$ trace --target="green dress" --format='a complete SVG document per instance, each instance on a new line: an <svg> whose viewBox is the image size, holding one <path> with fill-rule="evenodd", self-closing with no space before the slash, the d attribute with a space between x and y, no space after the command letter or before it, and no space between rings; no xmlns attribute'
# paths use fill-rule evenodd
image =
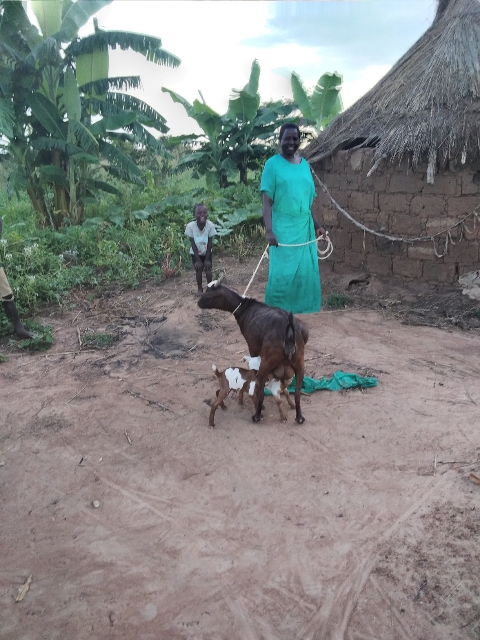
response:
<svg viewBox="0 0 480 640"><path fill-rule="evenodd" d="M308 163L303 157L299 164L290 163L280 155L276 155L266 161L261 179L260 191L265 192L272 201L272 228L279 243L288 245L305 243L316 238L311 211L311 206L316 192ZM316 242L302 246L284 247L269 247L269 273L265 296L265 302L270 305L279 307L297 314L319 312L321 305L321 290L317 248Z"/></svg>

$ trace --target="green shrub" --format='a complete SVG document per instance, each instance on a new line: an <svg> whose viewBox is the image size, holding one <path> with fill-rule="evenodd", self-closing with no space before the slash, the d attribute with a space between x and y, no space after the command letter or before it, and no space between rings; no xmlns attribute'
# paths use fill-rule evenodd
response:
<svg viewBox="0 0 480 640"><path fill-rule="evenodd" d="M337 309L344 308L351 303L351 299L348 295L341 293L336 293L332 292L323 298L323 305L328 308Z"/></svg>

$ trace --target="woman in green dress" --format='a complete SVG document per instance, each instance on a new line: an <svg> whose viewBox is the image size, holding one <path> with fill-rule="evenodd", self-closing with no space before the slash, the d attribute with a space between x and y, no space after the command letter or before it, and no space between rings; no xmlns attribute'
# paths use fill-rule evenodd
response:
<svg viewBox="0 0 480 640"><path fill-rule="evenodd" d="M298 126L289 122L281 127L279 137L281 152L266 161L262 174L260 189L262 196L262 211L266 229L266 238L269 245L269 273L265 296L265 303L296 313L310 313L319 312L321 305L321 290L317 248L317 243L310 242L325 231L311 213L311 206L316 193L308 162L297 154L300 142L300 132Z"/></svg>

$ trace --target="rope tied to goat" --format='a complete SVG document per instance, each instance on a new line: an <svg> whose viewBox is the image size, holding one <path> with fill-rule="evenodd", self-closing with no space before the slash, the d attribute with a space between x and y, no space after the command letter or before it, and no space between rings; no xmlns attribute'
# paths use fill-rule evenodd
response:
<svg viewBox="0 0 480 640"><path fill-rule="evenodd" d="M365 233L369 233L378 237L381 237L391 241L409 243L431 241L436 257L441 258L447 254L449 243L453 246L459 244L464 237L464 233L473 233L466 225L466 220L472 217L475 232L477 219L480 217L480 203L468 214L463 218L453 225L441 231L431 235L409 238L388 235L369 228L356 220L344 209L337 202L330 193L326 185L320 179L314 170L310 167L315 180L337 210L351 222ZM445 235L443 252L437 251L438 237ZM455 228L457 231L457 239L453 240L452 232Z"/></svg>
<svg viewBox="0 0 480 640"><path fill-rule="evenodd" d="M312 240L304 243L290 244L278 243L278 246L283 247L300 247L312 244L313 243L317 243L317 251L319 259L326 259L333 253L333 244L329 236L328 231L326 231L324 236L323 234ZM243 294L243 298L245 296L252 283L259 268L264 258L268 256L268 250L270 245L267 245L257 265ZM326 247L323 251L318 245L320 241L326 242ZM238 306L234 312L238 309Z"/></svg>

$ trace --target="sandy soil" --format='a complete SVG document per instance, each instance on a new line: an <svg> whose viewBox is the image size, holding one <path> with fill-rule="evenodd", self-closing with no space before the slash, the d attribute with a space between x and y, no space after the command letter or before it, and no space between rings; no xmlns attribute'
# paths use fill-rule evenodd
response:
<svg viewBox="0 0 480 640"><path fill-rule="evenodd" d="M1 340L0 349L10 360L0 366L0 637L4 640L124 640L430 640L480 638L480 488L468 475L480 472L480 330L463 331L437 306L450 331L411 323L419 304L417 293L399 299L399 291L389 292L374 308L356 307L304 317L312 335L306 350L307 374L318 378L340 370L378 377L379 385L366 391L320 392L301 398L306 424L296 425L292 410L287 424L279 423L274 401L267 397L264 421L252 424L250 403L241 407L230 397L227 412L217 411L216 429L208 429L209 405L217 385L210 366L238 364L247 347L231 315L200 310L196 304L192 274L182 278L90 300L77 294L75 310L43 318L55 328L56 345L47 353L24 354ZM216 265L226 270L228 283L242 293L257 260L240 265L231 258ZM103 330L120 338L111 348L102 350L80 348L79 337ZM262 298L266 274L263 267L248 294ZM32 584L21 602L14 600L30 575Z"/></svg>

